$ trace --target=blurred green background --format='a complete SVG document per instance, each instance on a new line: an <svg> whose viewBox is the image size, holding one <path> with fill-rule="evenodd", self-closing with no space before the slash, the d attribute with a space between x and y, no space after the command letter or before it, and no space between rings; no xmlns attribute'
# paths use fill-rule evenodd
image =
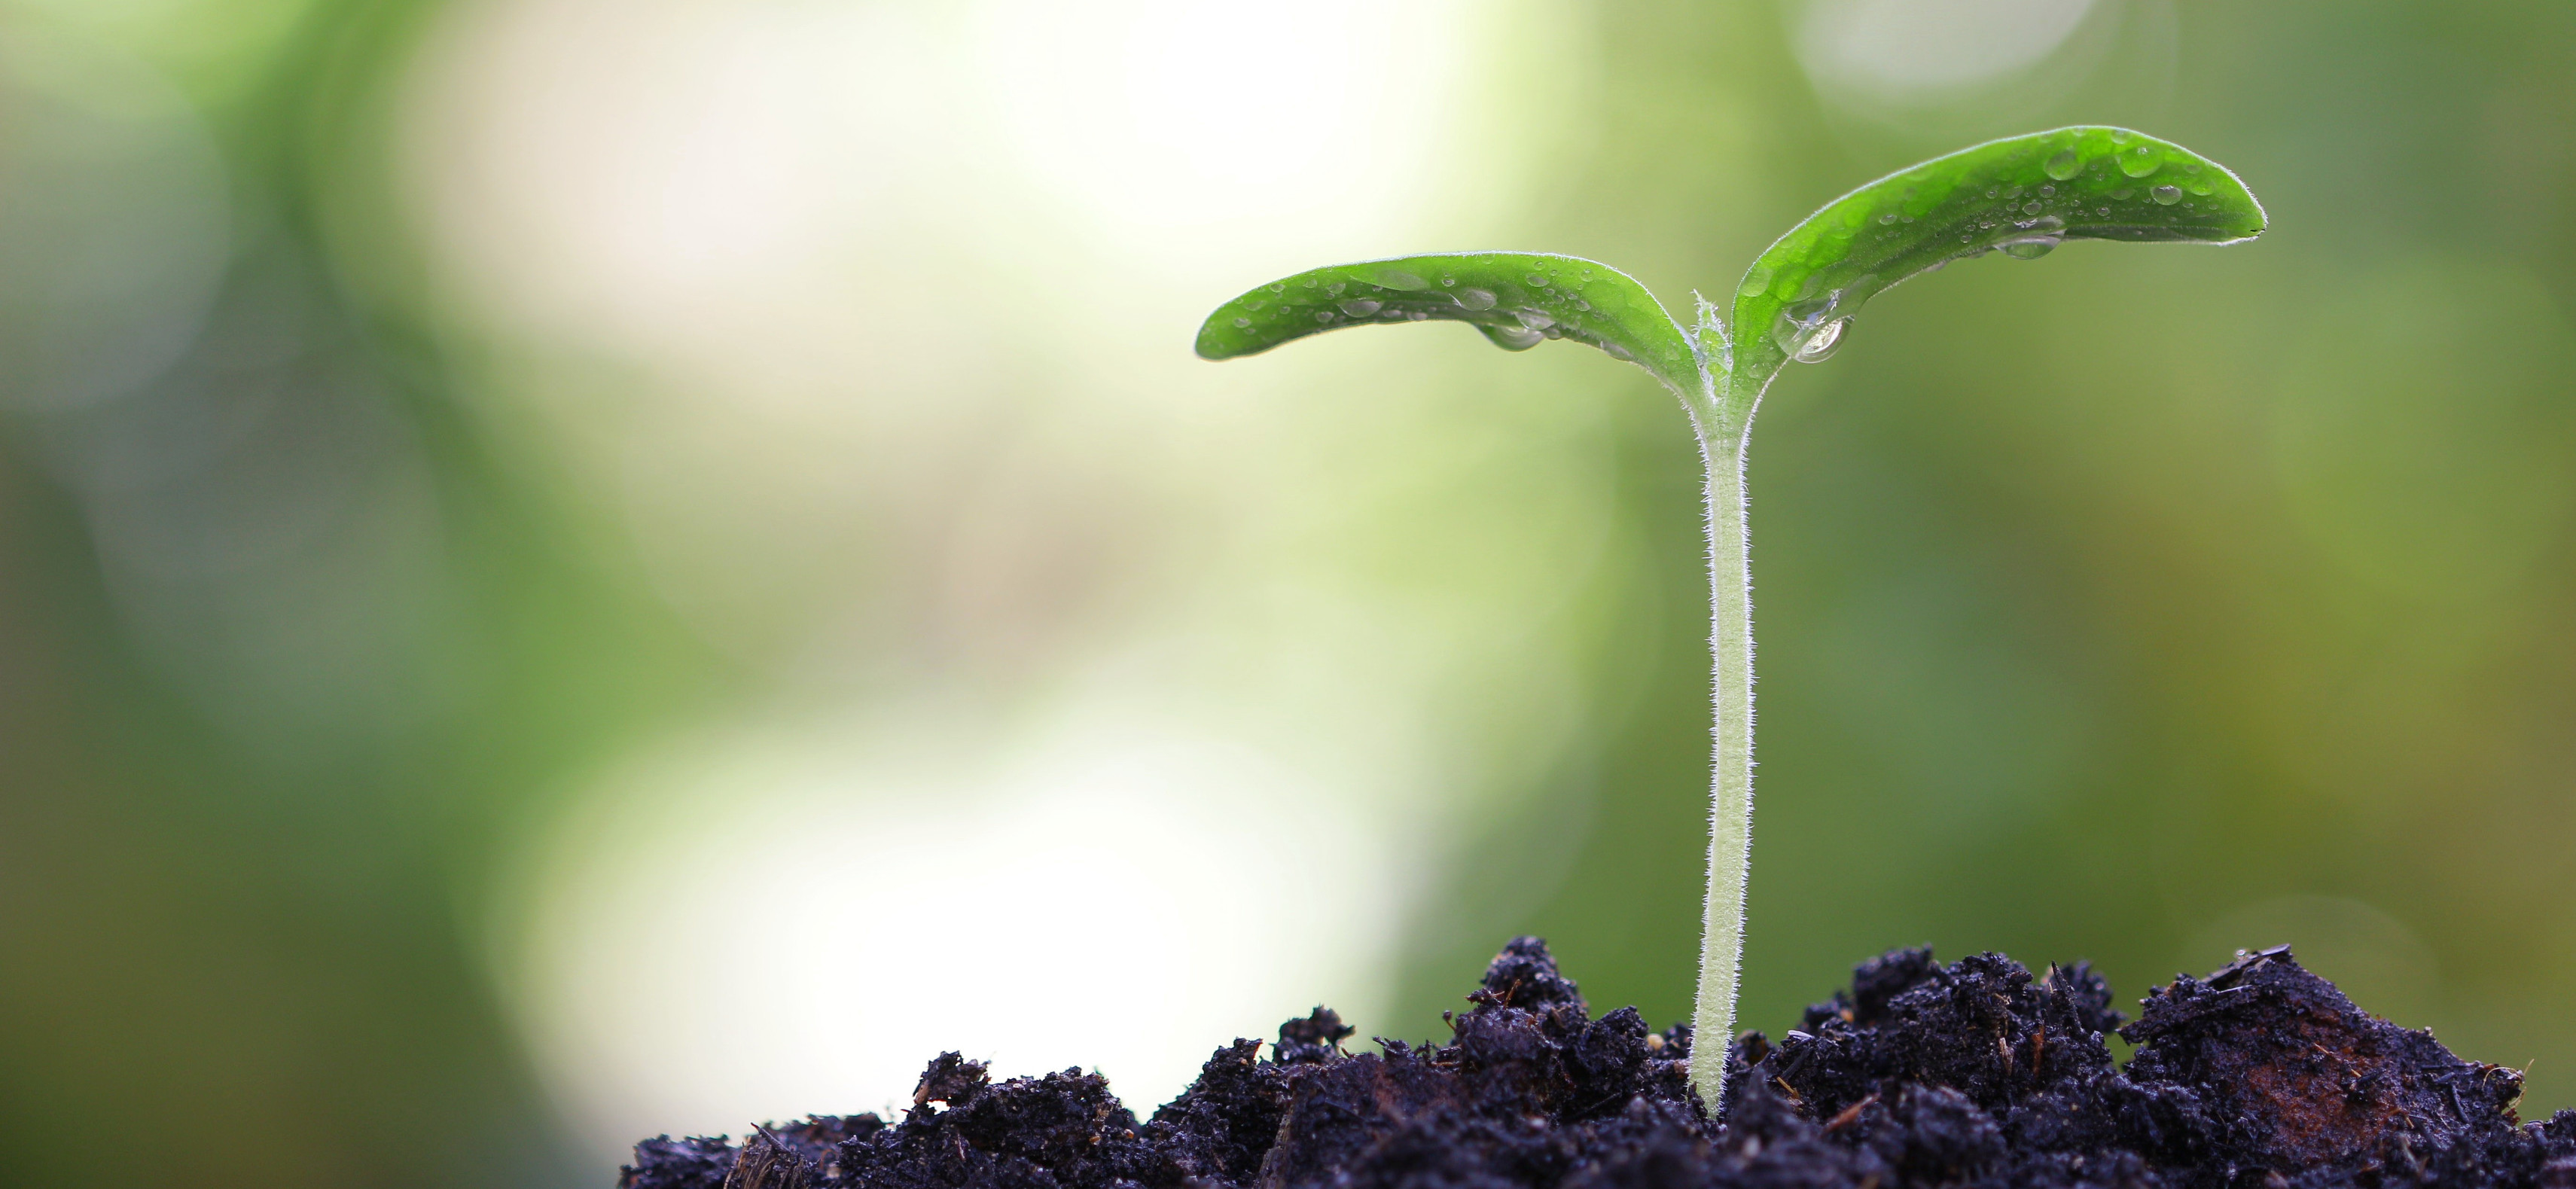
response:
<svg viewBox="0 0 2576 1189"><path fill-rule="evenodd" d="M2026 0L1232 5L824 0L0 0L0 1181L14 1184L605 1185L627 1140L896 1101L931 1052L961 1046L1013 1073L1097 1063L1150 1108L1216 1044L1328 998L1370 1034L1427 1036L1505 936L1543 933L1596 1004L1687 1014L1704 848L1706 626L1695 451L1680 410L1638 372L1563 346L1508 357L1461 330L1338 336L1220 368L1187 357L1197 316L1252 282L1314 264L1408 251L1516 246L1608 260L1684 306L1814 206L1869 177L1977 139L2075 121L2137 125L2229 163L2268 204L2272 232L2228 251L2078 245L2036 264L1983 260L1879 298L1830 365L1791 370L1765 402L1752 461L1761 761L1744 1020L1777 1033L1870 954L1903 943L2098 963L2123 995L2283 940L2372 1010L2530 1075L2526 1117L2576 1098L2576 328L2576 12L2563 5Z"/></svg>

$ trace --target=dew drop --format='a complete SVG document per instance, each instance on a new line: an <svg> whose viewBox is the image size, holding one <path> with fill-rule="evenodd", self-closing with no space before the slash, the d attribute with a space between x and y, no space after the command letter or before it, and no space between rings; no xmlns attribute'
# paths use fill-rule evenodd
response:
<svg viewBox="0 0 2576 1189"><path fill-rule="evenodd" d="M1334 317L1333 311L1317 311L1314 318L1320 323L1330 323Z"/></svg>
<svg viewBox="0 0 2576 1189"><path fill-rule="evenodd" d="M1990 187L1985 193L1985 197L1991 199L1997 197L1999 193L1999 189Z"/></svg>
<svg viewBox="0 0 2576 1189"><path fill-rule="evenodd" d="M1454 298L1462 308L1471 311L1480 311L1493 309L1497 302L1496 295L1488 290L1475 287L1460 288Z"/></svg>
<svg viewBox="0 0 2576 1189"><path fill-rule="evenodd" d="M1485 328L1489 337L1507 349L1520 350L1536 346L1546 337L1539 331L1513 326L1494 326Z"/></svg>
<svg viewBox="0 0 2576 1189"><path fill-rule="evenodd" d="M2044 198L2053 196L2056 191L2056 187L2052 185L2042 185L2038 192L2040 196Z"/></svg>
<svg viewBox="0 0 2576 1189"><path fill-rule="evenodd" d="M2037 201L2033 201L2025 204L2022 208L2023 213L2028 214L2037 214L2043 209L2043 205Z"/></svg>
<svg viewBox="0 0 2576 1189"><path fill-rule="evenodd" d="M1454 287L1456 283L1455 277L1444 275L1440 283L1445 287Z"/></svg>
<svg viewBox="0 0 2576 1189"><path fill-rule="evenodd" d="M1328 295L1334 296L1338 297L1341 292L1347 287L1347 282L1337 282L1329 283L1325 288Z"/></svg>
<svg viewBox="0 0 2576 1189"><path fill-rule="evenodd" d="M1524 307L1512 311L1514 317L1525 327L1532 330L1543 330L1555 324L1555 319L1541 310L1530 307Z"/></svg>
<svg viewBox="0 0 2576 1189"><path fill-rule="evenodd" d="M1393 267L1379 267L1374 274L1375 283L1385 288L1407 291L1418 291L1428 288L1428 282L1414 273Z"/></svg>
<svg viewBox="0 0 2576 1189"><path fill-rule="evenodd" d="M1813 364L1823 362L1839 348L1845 336L1845 331L1851 321L1848 316L1827 322L1803 343L1790 357L1793 362Z"/></svg>
<svg viewBox="0 0 2576 1189"><path fill-rule="evenodd" d="M2189 174L2197 174L2202 171L2200 164L2196 162L2184 162L2183 167L2184 171Z"/></svg>
<svg viewBox="0 0 2576 1189"><path fill-rule="evenodd" d="M1897 222L1899 216L1894 211L1880 214L1878 221L1881 225L1891 225Z"/></svg>
<svg viewBox="0 0 2576 1189"><path fill-rule="evenodd" d="M1375 300L1363 298L1354 298L1339 302L1338 307L1344 313L1353 317L1364 317L1380 311L1382 303Z"/></svg>
<svg viewBox="0 0 2576 1189"><path fill-rule="evenodd" d="M2024 186L2016 184L2005 190L2002 196L2008 201L2018 198L2025 190Z"/></svg>
<svg viewBox="0 0 2576 1189"><path fill-rule="evenodd" d="M1251 320L1246 317L1238 317L1232 320L1232 324L1238 329L1249 328L1252 324Z"/></svg>
<svg viewBox="0 0 2576 1189"><path fill-rule="evenodd" d="M1270 284L1268 287L1272 293L1284 293L1286 286L1284 282Z"/></svg>
<svg viewBox="0 0 2576 1189"><path fill-rule="evenodd" d="M2111 210L2110 206L2101 206L2097 208L2097 214L2105 216L2110 214Z"/></svg>
<svg viewBox="0 0 2576 1189"><path fill-rule="evenodd" d="M1525 279L1530 286L1543 288L1549 285L1548 278L1540 274L1533 273L1528 275Z"/></svg>
<svg viewBox="0 0 2576 1189"><path fill-rule="evenodd" d="M2157 172L2163 163L2151 146L2142 145L2134 150L2120 155L2118 161L2121 172L2131 178L2144 178Z"/></svg>
<svg viewBox="0 0 2576 1189"><path fill-rule="evenodd" d="M1772 329L1772 340L1792 361L1812 363L1821 361L1833 352L1843 337L1850 316L1836 317L1834 312L1840 303L1842 291L1838 290L1823 298L1799 303L1781 309Z"/></svg>
<svg viewBox="0 0 2576 1189"><path fill-rule="evenodd" d="M2169 206L2181 201L2182 191L2177 187L2170 185L2159 185L2152 188L2150 192L2155 202L2161 205Z"/></svg>
<svg viewBox="0 0 2576 1189"><path fill-rule="evenodd" d="M1426 311L1418 310L1408 312L1405 316L1410 320L1415 321L1427 320L1430 314Z"/></svg>
<svg viewBox="0 0 2576 1189"><path fill-rule="evenodd" d="M2109 192L2109 197L2117 201L2128 201L2135 193L2135 189L2126 187L2122 187Z"/></svg>
<svg viewBox="0 0 2576 1189"><path fill-rule="evenodd" d="M1265 299L1254 298L1245 303L1246 308L1253 311L1257 311L1263 308L1267 304Z"/></svg>
<svg viewBox="0 0 2576 1189"><path fill-rule="evenodd" d="M2053 179L2062 181L2073 178L2080 171L2082 163L2080 157L2071 149L2061 151L2047 159L2043 165L2044 172Z"/></svg>
<svg viewBox="0 0 2576 1189"><path fill-rule="evenodd" d="M2003 242L1998 246L2000 251L2011 258L2025 260L2037 259L2054 250L2062 241L2062 237L2054 235L2034 235Z"/></svg>
<svg viewBox="0 0 2576 1189"><path fill-rule="evenodd" d="M2191 193L2198 196L2206 196L2213 193L2213 186L2205 180L2195 180L2189 184L2188 188Z"/></svg>
<svg viewBox="0 0 2576 1189"><path fill-rule="evenodd" d="M1763 293L1771 284L1774 274L1770 267L1757 263L1746 274L1739 287L1739 295L1743 297L1752 297Z"/></svg>
<svg viewBox="0 0 2576 1189"><path fill-rule="evenodd" d="M1616 343L1604 340L1600 345L1602 350L1613 357L1625 361L1631 361L1635 358L1630 351Z"/></svg>

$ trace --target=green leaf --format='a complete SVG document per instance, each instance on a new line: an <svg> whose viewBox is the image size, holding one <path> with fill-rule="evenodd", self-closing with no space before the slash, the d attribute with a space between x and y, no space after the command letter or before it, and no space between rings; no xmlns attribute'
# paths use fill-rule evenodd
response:
<svg viewBox="0 0 2576 1189"><path fill-rule="evenodd" d="M1822 208L1774 243L1748 270L1736 291L1727 406L1737 417L1749 414L1751 400L1785 362L1818 362L1840 344L1848 317L1872 296L1910 277L1992 251L2032 259L2071 239L2225 244L2258 236L2266 225L2262 208L2232 172L2194 152L2141 133L2113 127L2070 127L1991 142L1934 159L1858 188Z"/></svg>
<svg viewBox="0 0 2576 1189"><path fill-rule="evenodd" d="M1195 349L1204 359L1221 360L1257 354L1295 339L1346 327L1439 320L1469 323L1505 350L1523 350L1554 337L1584 343L1639 365L1694 404L1703 386L1691 340L1646 288L1618 270L1589 260L1554 254L1486 252L1401 257L1314 269L1256 288L1218 308L1200 328Z"/></svg>

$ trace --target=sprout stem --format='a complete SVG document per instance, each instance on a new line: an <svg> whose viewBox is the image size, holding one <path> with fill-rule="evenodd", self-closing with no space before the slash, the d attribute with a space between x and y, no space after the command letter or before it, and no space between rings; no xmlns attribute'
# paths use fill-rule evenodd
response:
<svg viewBox="0 0 2576 1189"><path fill-rule="evenodd" d="M1707 476L1705 491L1712 606L1711 649L1713 660L1713 759L1707 883L1690 1064L1690 1081L1713 1116L1723 1102L1726 1052L1733 1033L1743 939L1752 807L1752 648L1749 557L1745 514L1744 447L1750 419L1722 416L1697 418Z"/></svg>

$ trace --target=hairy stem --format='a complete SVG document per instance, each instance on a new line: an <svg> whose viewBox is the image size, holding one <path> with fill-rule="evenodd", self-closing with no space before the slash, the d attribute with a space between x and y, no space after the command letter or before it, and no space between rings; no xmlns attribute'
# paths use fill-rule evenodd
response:
<svg viewBox="0 0 2576 1189"><path fill-rule="evenodd" d="M1712 418L1716 425L1702 424L1702 450L1707 472L1705 493L1712 601L1713 709L1713 765L1707 883L1690 1071L1691 1081L1712 1114L1723 1100L1726 1051L1732 1036L1742 947L1751 824L1752 744L1752 640L1743 461L1746 426L1732 418Z"/></svg>

